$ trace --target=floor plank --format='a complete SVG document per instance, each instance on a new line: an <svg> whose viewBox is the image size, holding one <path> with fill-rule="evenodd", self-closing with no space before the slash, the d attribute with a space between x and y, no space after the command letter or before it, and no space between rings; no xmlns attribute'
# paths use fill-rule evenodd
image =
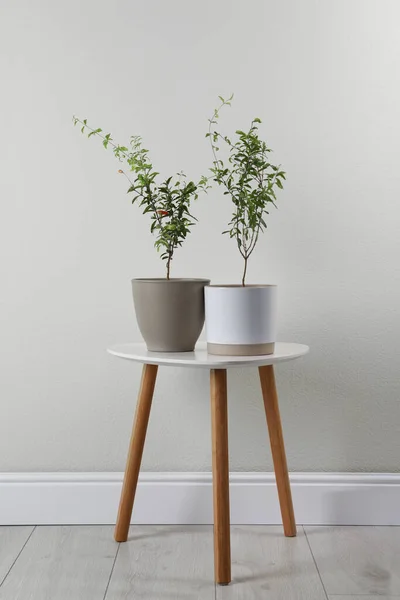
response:
<svg viewBox="0 0 400 600"><path fill-rule="evenodd" d="M298 527L298 536L294 538L284 538L282 526L234 526L231 534L232 556L232 576L233 580L230 586L218 586L216 599L223 600L327 600L306 539L302 529Z"/></svg>
<svg viewBox="0 0 400 600"><path fill-rule="evenodd" d="M172 599L214 600L215 596L213 556L213 545L212 526L132 526L128 542L121 544L105 600L131 600L141 598L148 600Z"/></svg>
<svg viewBox="0 0 400 600"><path fill-rule="evenodd" d="M5 526L0 528L0 586L3 581L32 532L35 527L29 526Z"/></svg>
<svg viewBox="0 0 400 600"><path fill-rule="evenodd" d="M328 596L328 600L399 600L399 596L393 596L371 595L367 595L361 594L363 595L332 595Z"/></svg>
<svg viewBox="0 0 400 600"><path fill-rule="evenodd" d="M284 538L281 527L253 526L232 527L232 585L214 587L212 527L132 526L129 541L119 547L113 540L113 527L37 527L31 536L33 527L0 527L0 592L0 600L103 600L109 583L106 600L129 600L139 598L147 600L214 600L215 596L220 600L327 600L313 561L314 557L330 600L393 600L400 597L400 527L306 527L308 541L300 528L296 539Z"/></svg>
<svg viewBox="0 0 400 600"><path fill-rule="evenodd" d="M382 596L400 595L400 527L305 527L306 532L315 560L328 595L377 595Z"/></svg>
<svg viewBox="0 0 400 600"><path fill-rule="evenodd" d="M0 600L103 600L104 595L113 565L118 546L113 540L113 527L81 527L49 526L36 528L11 571L0 588Z"/></svg>

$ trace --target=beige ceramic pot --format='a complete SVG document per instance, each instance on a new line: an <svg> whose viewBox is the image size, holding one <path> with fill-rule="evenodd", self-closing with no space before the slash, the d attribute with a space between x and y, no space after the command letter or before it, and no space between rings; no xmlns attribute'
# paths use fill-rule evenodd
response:
<svg viewBox="0 0 400 600"><path fill-rule="evenodd" d="M174 352L192 352L204 325L205 316L204 311L204 287L211 282L207 279L132 279L133 298L138 326L149 351Z"/></svg>

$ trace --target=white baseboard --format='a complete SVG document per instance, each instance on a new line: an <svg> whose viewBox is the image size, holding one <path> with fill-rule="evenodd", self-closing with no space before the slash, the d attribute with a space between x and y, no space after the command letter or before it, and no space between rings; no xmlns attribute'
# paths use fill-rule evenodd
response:
<svg viewBox="0 0 400 600"><path fill-rule="evenodd" d="M122 479L122 473L55 473L9 474L0 474L0 524L115 524ZM290 476L297 524L330 525L400 525L400 474L295 473ZM132 522L140 524L211 524L213 520L212 511L212 482L210 473L144 473L140 476ZM232 473L230 477L231 519L232 524L280 524L281 520L274 476L270 473Z"/></svg>

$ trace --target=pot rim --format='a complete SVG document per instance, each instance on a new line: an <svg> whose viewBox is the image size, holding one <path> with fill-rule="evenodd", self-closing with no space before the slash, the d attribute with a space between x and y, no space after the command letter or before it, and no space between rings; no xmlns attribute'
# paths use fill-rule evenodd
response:
<svg viewBox="0 0 400 600"><path fill-rule="evenodd" d="M244 290L249 289L261 289L273 287L276 288L278 284L247 284L244 286L241 284L211 284L206 287L212 288L223 289L240 289Z"/></svg>
<svg viewBox="0 0 400 600"><path fill-rule="evenodd" d="M155 278L132 278L132 283L136 282L153 283L162 283L166 284L181 283L202 283L209 284L211 279L201 278L172 278L168 279L164 278L159 278L153 277Z"/></svg>

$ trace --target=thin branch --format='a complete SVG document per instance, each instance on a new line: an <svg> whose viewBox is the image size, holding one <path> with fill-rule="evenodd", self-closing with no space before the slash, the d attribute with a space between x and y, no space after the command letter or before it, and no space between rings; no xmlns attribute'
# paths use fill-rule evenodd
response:
<svg viewBox="0 0 400 600"><path fill-rule="evenodd" d="M85 128L89 129L91 132L99 137L104 140L107 140L107 144L112 146L112 147L116 149L120 148L120 146L119 145L114 143L111 138L106 138L101 132L97 132L96 130L92 128L77 117L73 117L74 124L79 123ZM129 158L129 154L128 154L124 151L119 151L124 157Z"/></svg>
<svg viewBox="0 0 400 600"><path fill-rule="evenodd" d="M216 146L214 146L213 137L214 133L223 140L227 143L226 139L221 134L216 131L212 131L212 124L216 122L215 120L217 115L219 111L223 106L227 104L225 101L216 109L215 109L212 117L209 121L209 136L211 147L213 153L215 166L218 170L220 163L223 167L223 164L222 160L218 159L216 152ZM221 179L227 189L233 198L235 197L227 183L226 179L222 176ZM231 148L232 148L232 144L229 144Z"/></svg>

